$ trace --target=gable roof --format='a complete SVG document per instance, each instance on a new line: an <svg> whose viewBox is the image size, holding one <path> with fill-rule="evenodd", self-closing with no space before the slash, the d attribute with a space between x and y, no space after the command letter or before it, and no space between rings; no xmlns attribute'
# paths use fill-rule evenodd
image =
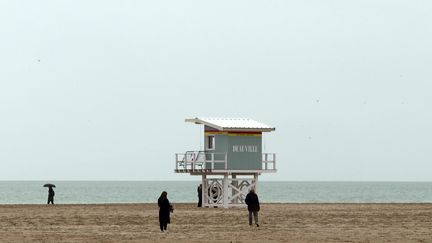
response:
<svg viewBox="0 0 432 243"><path fill-rule="evenodd" d="M199 118L194 118L184 120L187 122L191 122L197 124L201 124L206 125L221 131L256 131L267 132L274 131L276 127L272 127L263 123L247 118Z"/></svg>

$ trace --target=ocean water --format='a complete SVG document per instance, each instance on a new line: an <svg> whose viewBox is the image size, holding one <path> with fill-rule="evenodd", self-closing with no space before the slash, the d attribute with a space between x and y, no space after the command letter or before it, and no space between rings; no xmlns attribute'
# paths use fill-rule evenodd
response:
<svg viewBox="0 0 432 243"><path fill-rule="evenodd" d="M258 193L261 202L266 203L282 202L293 203L432 203L432 182L271 182L259 181ZM56 185L55 192L55 203L60 204L118 203L155 203L162 190L167 191L170 201L174 203L185 202L197 202L196 188L200 181L49 181ZM42 187L47 181L0 181L0 204L45 204L47 200L47 188Z"/></svg>

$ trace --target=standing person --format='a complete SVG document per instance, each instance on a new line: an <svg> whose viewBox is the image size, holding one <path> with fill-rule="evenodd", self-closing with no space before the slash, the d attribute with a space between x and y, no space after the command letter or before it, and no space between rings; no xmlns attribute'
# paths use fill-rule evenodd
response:
<svg viewBox="0 0 432 243"><path fill-rule="evenodd" d="M197 189L198 197L198 203L197 207L202 207L202 184L200 184Z"/></svg>
<svg viewBox="0 0 432 243"><path fill-rule="evenodd" d="M258 211L260 210L260 206L258 197L253 188L252 188L245 198L245 201L248 206L249 218L249 225L252 225L252 215L253 213L255 223L257 227L259 227L258 218Z"/></svg>
<svg viewBox="0 0 432 243"><path fill-rule="evenodd" d="M171 206L167 197L167 192L165 191L164 190L161 194L161 195L158 200L159 212L159 216L160 228L162 232L163 232L167 230L167 224L171 223L170 222L170 216Z"/></svg>
<svg viewBox="0 0 432 243"><path fill-rule="evenodd" d="M50 186L48 192L48 200L47 204L50 204L51 201L51 204L54 204L54 197L55 193L52 187L53 186Z"/></svg>

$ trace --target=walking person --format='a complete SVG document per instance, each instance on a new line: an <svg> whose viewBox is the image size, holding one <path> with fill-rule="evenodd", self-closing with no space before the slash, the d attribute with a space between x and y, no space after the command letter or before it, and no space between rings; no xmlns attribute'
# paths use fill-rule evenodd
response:
<svg viewBox="0 0 432 243"><path fill-rule="evenodd" d="M159 212L159 216L160 228L162 232L167 231L167 226L170 222L170 213L172 209L172 208L169 201L167 197L167 192L165 191L164 190L161 194L161 195L158 200Z"/></svg>
<svg viewBox="0 0 432 243"><path fill-rule="evenodd" d="M198 197L198 203L197 207L202 207L202 184L200 184L197 189Z"/></svg>
<svg viewBox="0 0 432 243"><path fill-rule="evenodd" d="M50 186L48 192L48 200L47 204L54 204L54 197L55 193L52 186Z"/></svg>
<svg viewBox="0 0 432 243"><path fill-rule="evenodd" d="M253 188L252 188L245 198L245 201L248 206L249 218L249 225L252 225L252 215L253 215L256 226L259 227L258 216L258 211L260 210L260 206L258 197Z"/></svg>

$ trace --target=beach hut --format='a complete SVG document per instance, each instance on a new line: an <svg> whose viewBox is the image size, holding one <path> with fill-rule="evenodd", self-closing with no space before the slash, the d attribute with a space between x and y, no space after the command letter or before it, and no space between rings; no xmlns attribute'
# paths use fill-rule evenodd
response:
<svg viewBox="0 0 432 243"><path fill-rule="evenodd" d="M245 197L251 188L258 190L258 176L262 173L276 173L276 155L273 153L262 153L262 137L264 132L270 132L275 130L275 128L248 118L193 118L184 120L187 122L203 125L204 133L204 149L187 151L183 153L177 153L175 156L175 173L188 173L191 175L197 175L202 177L202 201L203 207L229 207L243 205Z"/></svg>

